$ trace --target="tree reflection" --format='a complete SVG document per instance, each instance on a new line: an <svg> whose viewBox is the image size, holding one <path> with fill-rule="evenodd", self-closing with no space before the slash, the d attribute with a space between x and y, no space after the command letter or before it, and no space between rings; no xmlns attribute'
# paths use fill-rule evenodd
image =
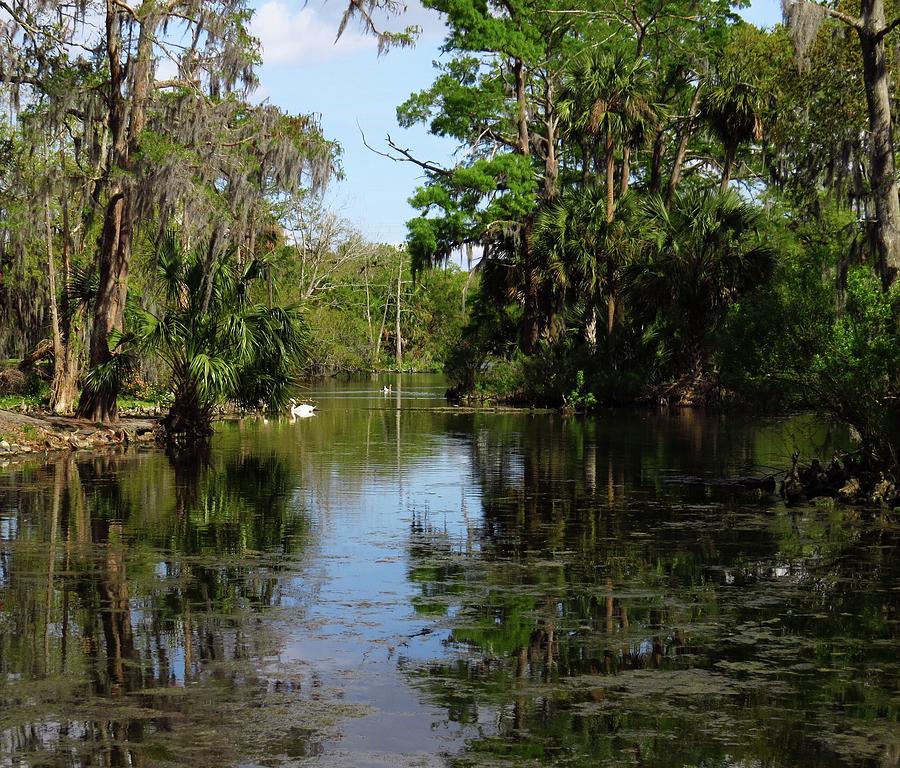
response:
<svg viewBox="0 0 900 768"><path fill-rule="evenodd" d="M162 756L178 764L200 765L241 752L243 736L227 736L271 693L269 681L257 671L257 661L272 654L278 639L252 617L280 603L282 575L310 541L309 517L294 502L286 468L276 456L238 456L186 463L148 454L113 454L77 461L72 455L40 469L27 469L4 477L0 489L0 603L0 758L24 765L44 765L46 754L53 754L53 765L143 766Z"/></svg>
<svg viewBox="0 0 900 768"><path fill-rule="evenodd" d="M613 431L593 423L517 424L515 428L474 431L471 465L482 491L481 521L458 540L419 514L410 528L410 578L420 591L413 605L448 628L446 659L409 667L410 679L454 720L478 726L479 737L470 739L457 765L746 765L799 766L888 764L900 747L900 701L895 697L900 665L893 654L899 639L900 538L895 520L876 519L847 510L772 510L753 493L717 482L717 472L762 463L771 445L741 453L708 422L688 420L653 440L655 426ZM704 476L698 475L698 457L706 457Z"/></svg>

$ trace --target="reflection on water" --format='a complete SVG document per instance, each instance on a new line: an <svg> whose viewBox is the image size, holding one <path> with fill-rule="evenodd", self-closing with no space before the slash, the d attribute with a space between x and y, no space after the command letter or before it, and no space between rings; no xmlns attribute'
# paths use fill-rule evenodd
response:
<svg viewBox="0 0 900 768"><path fill-rule="evenodd" d="M221 425L210 456L178 461L152 451L67 457L0 476L0 766L410 765L889 766L900 762L900 525L890 513L827 506L787 509L773 496L726 480L782 464L795 448L826 452L845 438L808 418L781 422L684 412L663 415L610 413L587 419L523 413L463 413L442 407L439 379L411 378L329 383L309 395L321 409L312 420L249 420Z"/></svg>

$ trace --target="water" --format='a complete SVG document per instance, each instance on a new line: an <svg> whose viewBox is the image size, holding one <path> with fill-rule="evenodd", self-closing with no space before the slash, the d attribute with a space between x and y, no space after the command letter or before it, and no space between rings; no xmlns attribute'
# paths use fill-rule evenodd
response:
<svg viewBox="0 0 900 768"><path fill-rule="evenodd" d="M777 421L695 413L605 413L589 418L527 413L471 413L446 407L436 377L327 383L304 394L320 406L313 419L244 420L220 425L210 456L176 463L155 449L65 457L0 474L0 767L41 766L891 766L900 762L900 525L890 513L826 505L787 509L774 497L723 480L783 466L794 449L824 454L847 437L808 417Z"/></svg>

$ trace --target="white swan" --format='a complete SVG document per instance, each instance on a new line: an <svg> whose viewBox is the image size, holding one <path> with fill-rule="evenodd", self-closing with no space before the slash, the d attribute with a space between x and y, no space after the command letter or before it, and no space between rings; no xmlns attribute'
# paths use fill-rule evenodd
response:
<svg viewBox="0 0 900 768"><path fill-rule="evenodd" d="M291 404L290 413L292 417L308 418L315 415L316 406L308 403L302 403L298 404L295 399L291 399Z"/></svg>

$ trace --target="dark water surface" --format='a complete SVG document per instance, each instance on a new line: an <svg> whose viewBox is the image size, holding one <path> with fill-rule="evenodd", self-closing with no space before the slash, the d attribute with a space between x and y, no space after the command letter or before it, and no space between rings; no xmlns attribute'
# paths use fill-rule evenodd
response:
<svg viewBox="0 0 900 768"><path fill-rule="evenodd" d="M445 407L435 377L330 383L306 394L319 402L320 415L304 420L248 420L220 425L209 460L175 463L155 449L63 456L44 466L0 469L0 768L27 766L760 766L896 766L900 756L900 525L887 513L826 505L786 509L777 498L722 481L764 467L783 467L794 449L823 454L846 439L808 416L785 421L689 412L605 413L589 418L523 413L461 413Z"/></svg>

